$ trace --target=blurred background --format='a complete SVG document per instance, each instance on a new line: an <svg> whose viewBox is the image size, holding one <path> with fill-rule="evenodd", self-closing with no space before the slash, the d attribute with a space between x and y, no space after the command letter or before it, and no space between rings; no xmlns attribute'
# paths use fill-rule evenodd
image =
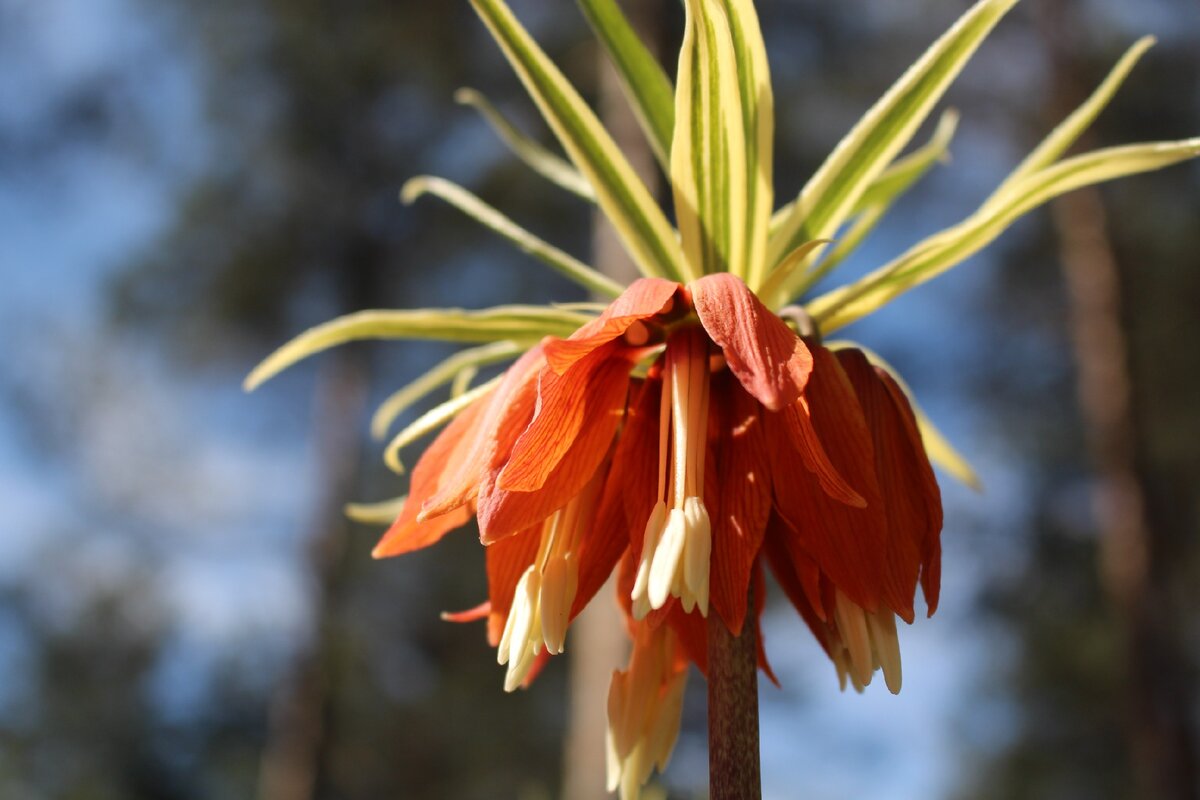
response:
<svg viewBox="0 0 1200 800"><path fill-rule="evenodd" d="M451 351L440 346L396 343L344 347L298 366L247 397L240 380L267 351L306 327L352 309L583 299L581 293L432 199L407 209L396 198L404 179L431 172L460 182L554 243L585 257L594 243L589 211L518 166L475 113L452 102L456 87L477 87L540 139L550 138L465 0L207 0L0 0L0 797L88 799L546 798L563 796L570 655L551 664L532 691L507 695L480 625L446 625L437 612L474 606L483 596L482 555L469 530L404 560L370 561L378 530L346 522L341 505L403 493L364 430L372 405ZM762 686L764 792L771 798L1196 798L1200 789L1200 612L1200 167L1192 164L1076 195L1018 225L988 252L846 332L898 366L931 416L980 471L982 495L942 477L946 508L943 610L903 631L905 692L838 693L834 671L795 614L773 594L763 628L782 687ZM1028 0L999 27L947 98L964 113L951 164L937 168L878 228L845 273L862 272L971 210L1143 33L1160 39L1089 137L1089 146L1200 135L1200 9L1190 0ZM777 196L792 196L857 117L968 4L959 0L760 0L778 105ZM515 0L513 9L590 99L603 92L605 69L579 11L569 0ZM661 788L673 798L705 796L704 684L692 681L683 735ZM663 53L677 49L682 13L670 0L632 0Z"/></svg>

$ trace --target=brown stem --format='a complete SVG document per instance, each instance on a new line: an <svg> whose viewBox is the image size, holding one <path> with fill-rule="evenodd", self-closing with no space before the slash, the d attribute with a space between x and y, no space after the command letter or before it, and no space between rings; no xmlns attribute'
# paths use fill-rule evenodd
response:
<svg viewBox="0 0 1200 800"><path fill-rule="evenodd" d="M752 596L741 636L734 637L716 613L710 613L708 620L708 719L710 800L761 800L757 680L757 629Z"/></svg>

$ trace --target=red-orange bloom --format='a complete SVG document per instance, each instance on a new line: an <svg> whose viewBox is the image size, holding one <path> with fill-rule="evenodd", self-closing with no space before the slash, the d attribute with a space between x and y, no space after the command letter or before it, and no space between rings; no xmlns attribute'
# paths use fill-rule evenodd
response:
<svg viewBox="0 0 1200 800"><path fill-rule="evenodd" d="M894 617L913 621L915 589L920 582L931 614L937 605L940 556L941 499L911 409L897 383L856 349L831 350L803 340L732 274L717 272L685 285L661 279L639 279L598 317L566 339L548 339L513 365L495 389L464 411L432 444L414 469L409 501L375 554L392 555L427 546L477 513L488 564L489 602L465 618L489 617L489 637L508 667L508 689L527 682L543 652L562 652L568 622L585 606L624 555L623 595L633 625L670 626L687 656L703 666L704 624L710 606L735 635L743 628L751 581L760 580L764 560L837 667L840 678L862 688L881 667L890 688L898 692L901 675Z"/></svg>

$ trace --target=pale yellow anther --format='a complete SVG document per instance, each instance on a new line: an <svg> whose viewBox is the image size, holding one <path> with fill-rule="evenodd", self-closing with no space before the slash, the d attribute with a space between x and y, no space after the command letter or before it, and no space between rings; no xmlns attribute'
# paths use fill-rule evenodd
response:
<svg viewBox="0 0 1200 800"><path fill-rule="evenodd" d="M828 628L829 646L841 689L845 690L848 681L859 693L869 684L876 670L882 670L887 688L894 694L898 694L902 684L901 658L896 626L896 617L888 608L882 608L876 613L867 612L838 590L835 595L834 617Z"/></svg>
<svg viewBox="0 0 1200 800"><path fill-rule="evenodd" d="M537 556L518 582L497 652L498 663L508 666L505 682L505 691L512 691L523 684L543 647L553 655L564 652L566 634L578 587L579 567L577 550L586 525L592 522L605 475L603 467L583 491L543 523Z"/></svg>
<svg viewBox="0 0 1200 800"><path fill-rule="evenodd" d="M637 632L629 666L626 670L613 673L608 699L608 728L606 738L607 787L609 791L619 791L622 800L636 800L655 767L661 772L666 767L678 736L687 671L676 666L674 655L676 645L675 634L664 625L654 630L642 628Z"/></svg>
<svg viewBox="0 0 1200 800"><path fill-rule="evenodd" d="M839 588L836 594L836 602L835 617L849 657L850 676L863 686L870 685L874 669L870 638L865 613L862 608L846 597Z"/></svg>
<svg viewBox="0 0 1200 800"><path fill-rule="evenodd" d="M900 650L897 632L895 615L887 609L880 609L878 613L866 615L875 659L883 671L885 682L889 690L894 694L899 694L902 684L902 674Z"/></svg>
<svg viewBox="0 0 1200 800"><path fill-rule="evenodd" d="M522 684L529 673L541 648L539 599L540 591L540 574L532 564L521 577L514 592L513 600L497 652L498 663L508 667L505 679L505 691L512 692Z"/></svg>
<svg viewBox="0 0 1200 800"><path fill-rule="evenodd" d="M641 619L652 609L662 608L672 597L679 598L686 613L698 608L705 617L708 611L711 544L711 523L703 501L705 459L707 447L709 395L708 341L700 328L678 332L668 343L661 405L658 501L645 528L642 554L632 595L634 619Z"/></svg>

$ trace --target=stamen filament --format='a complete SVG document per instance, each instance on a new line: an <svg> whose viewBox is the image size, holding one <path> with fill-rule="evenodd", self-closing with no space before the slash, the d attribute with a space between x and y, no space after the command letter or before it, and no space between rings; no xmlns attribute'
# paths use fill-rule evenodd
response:
<svg viewBox="0 0 1200 800"><path fill-rule="evenodd" d="M671 597L679 598L686 613L698 606L702 615L707 615L711 542L711 525L703 500L705 456L707 448L710 379L707 337L698 326L677 331L667 342L660 424L658 499L644 530L642 553L632 595L634 617L641 620L652 609L662 608Z"/></svg>

